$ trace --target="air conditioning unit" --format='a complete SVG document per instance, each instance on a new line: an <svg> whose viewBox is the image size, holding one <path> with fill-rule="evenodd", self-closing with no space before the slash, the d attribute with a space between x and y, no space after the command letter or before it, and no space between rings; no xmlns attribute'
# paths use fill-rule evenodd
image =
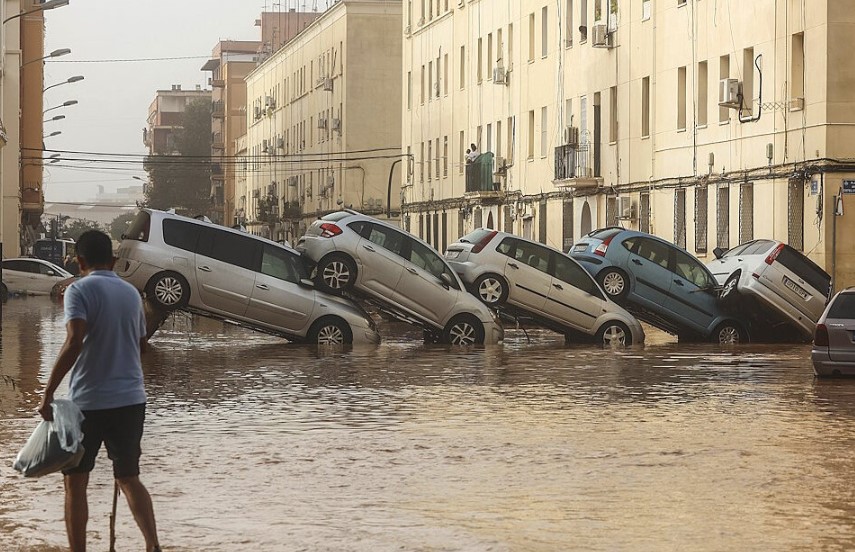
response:
<svg viewBox="0 0 855 552"><path fill-rule="evenodd" d="M494 84L499 84L503 85L508 84L508 74L506 70L501 66L496 66L493 71L493 80Z"/></svg>
<svg viewBox="0 0 855 552"><path fill-rule="evenodd" d="M634 205L630 196L620 196L616 198L617 200L617 209L618 219L623 220L630 220L634 219Z"/></svg>
<svg viewBox="0 0 855 552"><path fill-rule="evenodd" d="M728 79L721 79L719 86L719 106L738 109L740 105L740 83L738 79L726 78Z"/></svg>
<svg viewBox="0 0 855 552"><path fill-rule="evenodd" d="M612 44L611 35L606 24L595 24L592 28L592 46L599 48L611 48Z"/></svg>
<svg viewBox="0 0 855 552"><path fill-rule="evenodd" d="M317 128L322 129L326 129L327 127L327 121L326 117L319 117L317 121Z"/></svg>
<svg viewBox="0 0 855 552"><path fill-rule="evenodd" d="M333 90L333 79L330 77L325 77L323 80L323 90L332 92Z"/></svg>
<svg viewBox="0 0 855 552"><path fill-rule="evenodd" d="M564 128L564 143L569 146L578 146L579 142L579 128L574 126L569 126Z"/></svg>
<svg viewBox="0 0 855 552"><path fill-rule="evenodd" d="M340 132L341 130L341 119L339 118L332 118L331 123L331 129L334 131Z"/></svg>

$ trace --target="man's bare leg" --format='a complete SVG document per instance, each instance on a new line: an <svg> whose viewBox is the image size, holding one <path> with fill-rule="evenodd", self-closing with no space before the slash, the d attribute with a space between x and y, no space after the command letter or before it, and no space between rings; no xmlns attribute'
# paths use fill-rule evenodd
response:
<svg viewBox="0 0 855 552"><path fill-rule="evenodd" d="M89 473L70 474L64 477L65 495L65 523L71 552L86 552L86 532L88 520L88 508L87 489L89 478Z"/></svg>
<svg viewBox="0 0 855 552"><path fill-rule="evenodd" d="M130 509L145 539L146 545L146 550L150 552L154 551L158 545L158 541L155 518L151 498L147 490L141 482L138 476L134 476L117 479L122 492L126 497Z"/></svg>

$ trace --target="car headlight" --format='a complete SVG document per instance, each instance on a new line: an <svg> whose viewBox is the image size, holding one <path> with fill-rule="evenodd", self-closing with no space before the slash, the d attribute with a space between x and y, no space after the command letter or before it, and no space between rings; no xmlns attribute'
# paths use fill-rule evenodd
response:
<svg viewBox="0 0 855 552"><path fill-rule="evenodd" d="M459 251L447 251L445 254L445 258L449 260L452 260L456 259L460 256L461 252Z"/></svg>

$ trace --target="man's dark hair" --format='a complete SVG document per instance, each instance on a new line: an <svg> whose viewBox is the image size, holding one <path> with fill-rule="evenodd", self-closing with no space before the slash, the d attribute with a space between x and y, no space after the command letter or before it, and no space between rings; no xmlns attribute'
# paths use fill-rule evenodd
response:
<svg viewBox="0 0 855 552"><path fill-rule="evenodd" d="M103 232L96 230L90 230L83 233L76 243L76 251L78 256L84 259L89 266L101 266L109 264L112 260L113 255L112 246L112 242L109 236Z"/></svg>

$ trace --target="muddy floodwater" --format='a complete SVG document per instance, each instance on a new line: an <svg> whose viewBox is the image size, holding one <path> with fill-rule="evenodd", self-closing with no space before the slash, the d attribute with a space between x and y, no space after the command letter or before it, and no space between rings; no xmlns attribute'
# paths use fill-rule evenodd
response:
<svg viewBox="0 0 855 552"><path fill-rule="evenodd" d="M567 346L552 333L509 329L504 345L468 350L422 345L419 333L399 327L383 327L386 339L379 347L324 352L204 319L176 316L155 337L144 361L149 402L141 477L152 493L164 551L472 551L855 550L855 380L814 380L807 345L744 346L680 345L653 331L646 347L608 352L588 345ZM0 366L0 551L64 551L61 476L30 480L17 476L10 463L36 424L38 398L64 336L60 306L41 298L13 298L4 306ZM90 485L90 550L106 550L113 482L103 450ZM116 550L142 550L142 542L125 503L119 502Z"/></svg>

